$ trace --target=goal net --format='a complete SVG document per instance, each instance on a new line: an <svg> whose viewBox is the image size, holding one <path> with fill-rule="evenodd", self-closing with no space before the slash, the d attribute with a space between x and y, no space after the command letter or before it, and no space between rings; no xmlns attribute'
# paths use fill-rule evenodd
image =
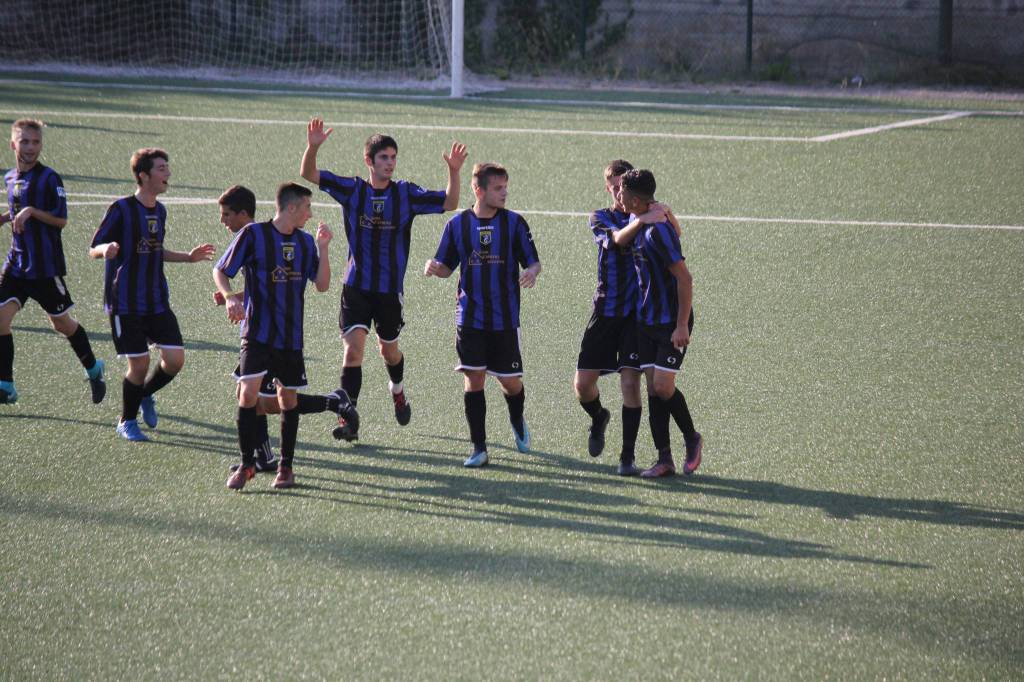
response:
<svg viewBox="0 0 1024 682"><path fill-rule="evenodd" d="M447 82L451 66L451 0L163 0L157 3L134 0L1 0L0 5L0 34L9 38L0 42L0 57L5 67L137 75L156 73L188 78L240 77L310 83L361 83L392 87L423 85L427 80L437 87Z"/></svg>

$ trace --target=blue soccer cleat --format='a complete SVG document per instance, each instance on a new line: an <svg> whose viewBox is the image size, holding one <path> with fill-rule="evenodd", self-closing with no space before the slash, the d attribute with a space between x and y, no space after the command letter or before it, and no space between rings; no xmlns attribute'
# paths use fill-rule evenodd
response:
<svg viewBox="0 0 1024 682"><path fill-rule="evenodd" d="M106 386L104 378L104 374L105 364L103 360L97 359L93 367L85 371L90 385L92 401L95 404L99 404L104 399L106 392Z"/></svg>
<svg viewBox="0 0 1024 682"><path fill-rule="evenodd" d="M464 461L464 467L473 468L477 468L485 466L488 464L489 460L488 454L486 450L475 450L471 455L471 456Z"/></svg>
<svg viewBox="0 0 1024 682"><path fill-rule="evenodd" d="M529 453L531 439L529 429L525 420L523 417L522 424L523 433L521 437L514 425L512 429L516 446L519 452L524 453Z"/></svg>
<svg viewBox="0 0 1024 682"><path fill-rule="evenodd" d="M13 381L0 381L0 404L13 404L17 402L17 392L15 389Z"/></svg>
<svg viewBox="0 0 1024 682"><path fill-rule="evenodd" d="M144 397L140 405L143 418L143 420L148 427L155 428L158 423L158 416L155 405L155 399L152 395Z"/></svg>
<svg viewBox="0 0 1024 682"><path fill-rule="evenodd" d="M117 433L123 438L132 442L146 442L150 439L140 430L137 420L120 421L117 426Z"/></svg>

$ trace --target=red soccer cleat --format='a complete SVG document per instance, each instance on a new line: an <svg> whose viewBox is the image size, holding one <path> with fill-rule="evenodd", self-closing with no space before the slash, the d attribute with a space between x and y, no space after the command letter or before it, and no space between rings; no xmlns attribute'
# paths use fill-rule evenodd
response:
<svg viewBox="0 0 1024 682"><path fill-rule="evenodd" d="M279 465L276 477L272 484L272 487L279 489L289 488L293 486L295 481L294 477L293 468Z"/></svg>
<svg viewBox="0 0 1024 682"><path fill-rule="evenodd" d="M256 467L253 465L239 467L229 478L226 483L226 487L233 490L242 490L248 481L255 477Z"/></svg>
<svg viewBox="0 0 1024 682"><path fill-rule="evenodd" d="M639 473L641 478L656 478L676 475L676 469L674 463L670 460L668 461L660 461L656 463L651 467Z"/></svg>

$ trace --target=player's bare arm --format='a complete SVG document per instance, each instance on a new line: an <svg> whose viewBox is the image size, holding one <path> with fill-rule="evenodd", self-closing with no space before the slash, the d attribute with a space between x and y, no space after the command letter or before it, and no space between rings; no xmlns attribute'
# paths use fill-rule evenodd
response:
<svg viewBox="0 0 1024 682"><path fill-rule="evenodd" d="M646 225L666 221L666 215L664 211L660 209L658 204L652 204L646 212L636 217L623 228L612 233L612 238L615 244L619 246L624 246L630 244L635 238L639 232Z"/></svg>
<svg viewBox="0 0 1024 682"><path fill-rule="evenodd" d="M9 211L4 213L0 213L0 227L8 222L11 222Z"/></svg>
<svg viewBox="0 0 1024 682"><path fill-rule="evenodd" d="M110 260L117 257L120 248L118 242L110 242L97 245L89 249L89 254L91 258Z"/></svg>
<svg viewBox="0 0 1024 682"><path fill-rule="evenodd" d="M203 244L193 248L188 252L180 252L165 249L163 258L165 262L181 262L196 263L198 262L212 260L216 250L214 244Z"/></svg>
<svg viewBox="0 0 1024 682"><path fill-rule="evenodd" d="M522 288L531 288L535 285L536 280L542 269L540 262L537 262L523 270L520 276L519 283Z"/></svg>
<svg viewBox="0 0 1024 682"><path fill-rule="evenodd" d="M446 198L443 205L444 211L451 211L458 208L460 196L460 171L468 155L466 146L458 142L454 142L450 152L441 154L448 167L448 184L446 190Z"/></svg>
<svg viewBox="0 0 1024 682"><path fill-rule="evenodd" d="M238 324L245 316L245 309L243 303L243 297L232 293L231 288L230 280L225 273L220 270L215 268L213 271L213 277L214 281L217 286L217 293L224 297L226 308L226 313L230 322Z"/></svg>
<svg viewBox="0 0 1024 682"><path fill-rule="evenodd" d="M315 238L318 249L318 256L319 260L317 274L314 283L317 290L322 293L328 291L330 286L331 274L330 262L328 248L330 243L333 238L333 234L326 223L321 222L318 227Z"/></svg>
<svg viewBox="0 0 1024 682"><path fill-rule="evenodd" d="M67 223L67 218L58 218L47 212L31 206L27 206L17 213L12 220L12 230L17 234L23 233L29 219L35 219L57 229L62 229Z"/></svg>
<svg viewBox="0 0 1024 682"><path fill-rule="evenodd" d="M431 259L426 262L424 270L424 276L428 277L433 276L440 278L447 278L452 274L453 270L439 261Z"/></svg>
<svg viewBox="0 0 1024 682"><path fill-rule="evenodd" d="M672 344L677 348L682 348L688 346L690 339L688 323L692 307L692 276L683 260L670 264L669 270L675 279L677 290L678 310L676 320L678 321L671 337Z"/></svg>
<svg viewBox="0 0 1024 682"><path fill-rule="evenodd" d="M313 117L307 127L307 147L303 155L300 167L300 176L313 184L320 185L320 175L317 165L317 155L319 147L325 142L333 131L333 128L325 128L323 118Z"/></svg>

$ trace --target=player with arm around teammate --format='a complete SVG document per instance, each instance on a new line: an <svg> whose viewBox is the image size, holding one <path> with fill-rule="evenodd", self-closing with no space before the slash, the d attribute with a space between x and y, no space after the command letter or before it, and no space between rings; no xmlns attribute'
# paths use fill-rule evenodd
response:
<svg viewBox="0 0 1024 682"><path fill-rule="evenodd" d="M427 191L410 182L393 179L398 153L397 141L386 135L373 135L364 143L364 161L370 178L342 177L317 167L317 155L320 147L329 137L333 129L324 127L323 119L313 118L307 126L307 146L300 165L300 175L327 193L344 207L344 229L349 248L339 319L344 351L340 388L357 404L362 384L362 368L366 338L372 324L377 334L379 350L387 369L396 420L402 426L411 420L411 409L404 390L404 356L398 346L398 338L403 326L404 280L409 254L413 219L418 215L442 213L459 207L460 171L467 156L465 146L456 142L443 157L448 170L447 188L443 191ZM358 430L341 418L333 436L349 441L358 440Z"/></svg>
<svg viewBox="0 0 1024 682"><path fill-rule="evenodd" d="M0 404L16 403L18 395L14 385L14 347L12 329L13 319L31 297L45 310L53 330L66 337L84 369L90 384L93 404L101 402L106 392L103 361L95 358L85 328L70 315L74 304L64 280L66 266L62 242L62 233L67 223L66 196L61 176L40 162L44 123L33 119L19 119L12 124L10 147L15 152L16 164L4 177L7 210L0 214L0 225L11 223L12 246L0 270Z"/></svg>
<svg viewBox="0 0 1024 682"><path fill-rule="evenodd" d="M688 347L694 319L692 304L692 278L681 252L678 232L666 218L652 223L640 218L653 210L656 181L651 171L634 169L622 175L621 202L625 210L637 217L619 235L620 240L635 239L634 247L640 292L638 343L641 363L647 383L649 418L653 441L659 455L654 465L640 473L641 477L650 478L674 475L676 470L670 446L669 417L674 417L684 436L686 452L683 474L692 474L701 463L703 440L695 428L683 394L676 388L675 381Z"/></svg>
<svg viewBox="0 0 1024 682"><path fill-rule="evenodd" d="M198 262L212 259L215 251L213 244L202 244L185 253L164 248L167 210L157 197L168 190L171 171L167 152L158 148L143 148L133 154L130 165L137 184L136 192L111 204L93 238L89 253L91 257L105 260L104 307L109 316L114 345L119 357L127 357L128 368L123 384L122 414L116 432L129 441L149 441L137 424L137 413L142 407L144 422L153 429L158 423L154 394L173 380L184 364L184 345L178 321L170 306L168 286L163 267L165 262ZM150 362L149 343L159 347L160 363L147 379Z"/></svg>
<svg viewBox="0 0 1024 682"><path fill-rule="evenodd" d="M285 183L278 188L276 199L277 210L273 220L263 223L251 223L240 230L216 266L213 274L218 290L225 299L229 320L241 323L242 345L239 358L237 426L241 465L227 481L227 488L241 490L256 473L255 452L258 446L257 404L264 376L271 372L276 380L276 395L281 414L281 456L273 488L287 488L294 485L293 461L299 421L297 391L307 385L303 353L304 337L304 294L307 281L312 281L319 292L328 292L331 276L328 247L333 235L324 223L319 226L315 239L301 229L311 217L311 190L294 183ZM357 424L358 415L343 395L330 397L339 404L336 410ZM242 299L232 293L229 280L245 268L245 291Z"/></svg>
<svg viewBox="0 0 1024 682"><path fill-rule="evenodd" d="M525 418L525 392L520 342L520 287L532 288L541 270L540 259L527 223L518 213L505 209L509 174L501 165L483 162L473 168L474 206L454 216L446 225L435 257L426 263L424 275L448 278L457 266L460 270L456 312L456 349L459 361L456 369L464 374L464 403L473 449L463 466L480 467L487 464L485 378L489 374L496 378L505 397L517 450L529 453L531 437Z"/></svg>

